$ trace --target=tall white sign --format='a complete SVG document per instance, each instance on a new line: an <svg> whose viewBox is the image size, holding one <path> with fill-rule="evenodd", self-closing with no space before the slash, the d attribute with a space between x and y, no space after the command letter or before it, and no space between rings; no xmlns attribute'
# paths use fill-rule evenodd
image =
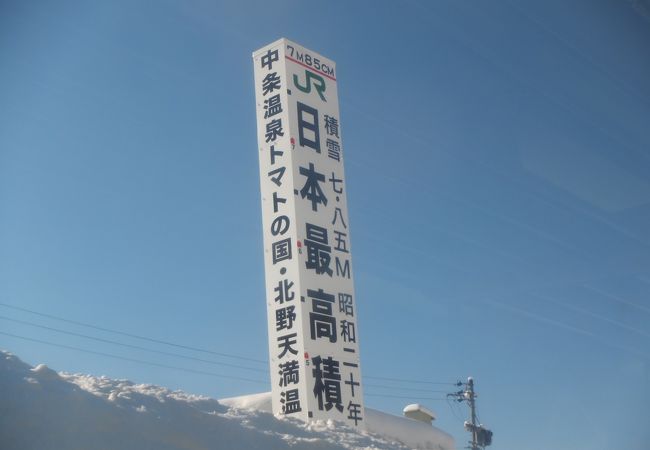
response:
<svg viewBox="0 0 650 450"><path fill-rule="evenodd" d="M337 94L337 74L334 62L284 38L253 53L254 64L264 241L264 248L270 367L274 413L309 420L332 419L363 428L365 416L359 355L356 302L353 281L350 235L343 164L344 157Z"/></svg>

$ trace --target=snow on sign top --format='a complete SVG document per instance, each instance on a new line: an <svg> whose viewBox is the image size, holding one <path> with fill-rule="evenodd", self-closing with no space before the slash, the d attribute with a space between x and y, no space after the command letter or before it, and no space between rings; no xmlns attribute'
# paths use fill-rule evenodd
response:
<svg viewBox="0 0 650 450"><path fill-rule="evenodd" d="M353 280L350 235L343 164L344 156L338 102L336 66L334 62L286 39L281 39L253 53L256 98L262 208L272 401L274 413L310 420L333 419L358 427L364 427L364 411L357 331L357 314Z"/></svg>

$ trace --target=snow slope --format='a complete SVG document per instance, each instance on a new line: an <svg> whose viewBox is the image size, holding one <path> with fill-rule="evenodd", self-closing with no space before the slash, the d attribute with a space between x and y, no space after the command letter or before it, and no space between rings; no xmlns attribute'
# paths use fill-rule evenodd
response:
<svg viewBox="0 0 650 450"><path fill-rule="evenodd" d="M365 408L365 424L367 431L405 444L410 447L421 449L450 450L455 449L455 442L451 436L437 428L425 423L403 417L399 417L381 412L370 408ZM271 399L271 392L266 393L221 399L219 403L235 408L242 408L268 412L272 412Z"/></svg>
<svg viewBox="0 0 650 450"><path fill-rule="evenodd" d="M227 406L214 399L166 389L162 387L87 375L58 373L42 365L31 367L10 353L0 351L0 450L108 450L112 449L133 450L285 449L289 448L330 450L339 449L402 449L411 448L379 434L358 432L341 424L330 423L313 423L309 425L294 419L278 418L258 408L268 394L247 397L250 409L240 400L238 405ZM424 444L419 447L445 450L453 446L453 439L437 429L441 442ZM375 424L382 420L381 413L367 411L367 419L376 416ZM424 424L413 422L416 427Z"/></svg>

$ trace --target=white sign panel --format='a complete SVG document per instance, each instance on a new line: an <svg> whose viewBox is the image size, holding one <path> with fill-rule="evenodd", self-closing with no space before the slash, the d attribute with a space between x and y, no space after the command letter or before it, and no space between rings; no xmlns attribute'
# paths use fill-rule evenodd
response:
<svg viewBox="0 0 650 450"><path fill-rule="evenodd" d="M284 38L254 52L255 81L263 223L271 382L274 413L308 420L331 419L363 428L365 416L359 355L356 301L354 293L349 221L347 212L346 185L343 167L344 157L338 103L335 63Z"/></svg>

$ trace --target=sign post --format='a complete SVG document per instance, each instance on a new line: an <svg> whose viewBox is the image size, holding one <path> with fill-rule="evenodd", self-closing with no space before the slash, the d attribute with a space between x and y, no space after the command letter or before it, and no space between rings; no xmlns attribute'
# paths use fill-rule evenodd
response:
<svg viewBox="0 0 650 450"><path fill-rule="evenodd" d="M350 235L343 164L344 157L339 116L336 69L334 62L286 39L281 39L253 53L254 66L262 207L267 311L273 413L306 420L332 419L356 427L363 427L365 417L357 329L357 312L353 281Z"/></svg>

